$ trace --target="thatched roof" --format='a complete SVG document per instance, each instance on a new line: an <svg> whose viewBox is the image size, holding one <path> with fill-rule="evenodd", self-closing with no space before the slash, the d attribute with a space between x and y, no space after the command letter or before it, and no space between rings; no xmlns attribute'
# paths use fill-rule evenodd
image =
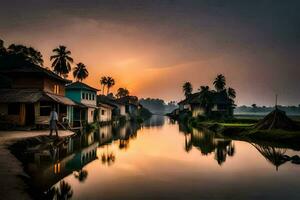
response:
<svg viewBox="0 0 300 200"><path fill-rule="evenodd" d="M299 127L296 122L295 122L288 117L284 111L280 110L276 107L276 109L269 114L264 118L258 122L255 126L256 129L261 130L281 129L284 130L298 130L299 128Z"/></svg>

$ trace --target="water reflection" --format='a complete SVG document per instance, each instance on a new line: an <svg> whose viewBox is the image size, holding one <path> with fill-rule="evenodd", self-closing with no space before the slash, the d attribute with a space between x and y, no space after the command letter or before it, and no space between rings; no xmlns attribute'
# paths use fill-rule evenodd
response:
<svg viewBox="0 0 300 200"><path fill-rule="evenodd" d="M218 164L221 165L226 161L227 156L234 156L235 152L235 147L233 141L231 140L216 137L215 133L193 128L188 127L183 124L179 124L179 130L184 133L185 137L185 149L188 153L194 147L198 149L201 153L203 155L208 155L212 153L214 154L214 157Z"/></svg>
<svg viewBox="0 0 300 200"><path fill-rule="evenodd" d="M168 193L173 195L171 199L186 199L180 194L189 192L199 199L210 196L201 196L201 192L194 192L200 188L205 192L215 195L215 190L209 191L209 184L222 191L225 182L238 180L233 183L238 190L244 188L239 188L239 184L243 184L238 177L240 171L250 179L255 176L253 168L262 169L269 163L277 168L288 163L300 163L297 159L296 152L282 146L278 147L267 144L248 143L221 138L217 134L185 126L172 121L167 121L163 118L156 117L151 121L146 122L147 125L140 125L132 123L127 123L117 126L109 125L101 127L96 131L91 133L78 133L62 142L52 142L43 146L32 145L22 154L25 170L31 177L30 185L34 189L33 193L39 199L100 199L99 193L109 199L114 199L136 197L135 199L141 199L147 194L150 198L155 190L156 200ZM94 185L99 185L99 191L94 191ZM253 162L247 164L248 157L253 159ZM218 179L221 184L211 181ZM135 191L138 186L141 192ZM152 124L159 127L152 128ZM270 173L266 169L263 173ZM250 183L246 181L247 188ZM112 192L112 187L117 192ZM258 175L257 179L262 178ZM230 180L226 178L230 176Z"/></svg>

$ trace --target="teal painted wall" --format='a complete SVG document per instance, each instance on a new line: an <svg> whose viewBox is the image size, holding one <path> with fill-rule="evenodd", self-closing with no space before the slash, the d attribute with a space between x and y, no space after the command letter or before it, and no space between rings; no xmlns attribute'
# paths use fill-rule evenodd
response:
<svg viewBox="0 0 300 200"><path fill-rule="evenodd" d="M70 99L75 101L77 102L81 102L81 90L66 90L66 97L70 98Z"/></svg>

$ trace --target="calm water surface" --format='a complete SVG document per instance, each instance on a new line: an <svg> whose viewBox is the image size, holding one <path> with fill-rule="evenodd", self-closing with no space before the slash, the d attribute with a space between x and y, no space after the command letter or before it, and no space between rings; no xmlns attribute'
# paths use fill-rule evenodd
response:
<svg viewBox="0 0 300 200"><path fill-rule="evenodd" d="M299 185L300 181L300 166L286 160L282 160L282 156L290 156L299 155L299 152L289 149L222 139L195 129L189 129L172 122L165 117L155 116L141 126L130 124L119 127L105 126L95 133L86 134L79 138L74 138L64 145L64 149L59 151L59 159L54 162L49 162L44 154L40 152L31 156L31 161L26 164L26 170L33 178L32 185L46 192L51 199L55 192L71 199L284 199L300 199Z"/></svg>

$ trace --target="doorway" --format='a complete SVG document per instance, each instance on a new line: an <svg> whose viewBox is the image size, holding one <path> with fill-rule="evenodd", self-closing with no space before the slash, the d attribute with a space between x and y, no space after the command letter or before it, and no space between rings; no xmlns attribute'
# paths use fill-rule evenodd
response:
<svg viewBox="0 0 300 200"><path fill-rule="evenodd" d="M34 125L35 123L35 117L34 104L26 104L25 107L26 111L25 114L26 112L25 124L28 125Z"/></svg>

